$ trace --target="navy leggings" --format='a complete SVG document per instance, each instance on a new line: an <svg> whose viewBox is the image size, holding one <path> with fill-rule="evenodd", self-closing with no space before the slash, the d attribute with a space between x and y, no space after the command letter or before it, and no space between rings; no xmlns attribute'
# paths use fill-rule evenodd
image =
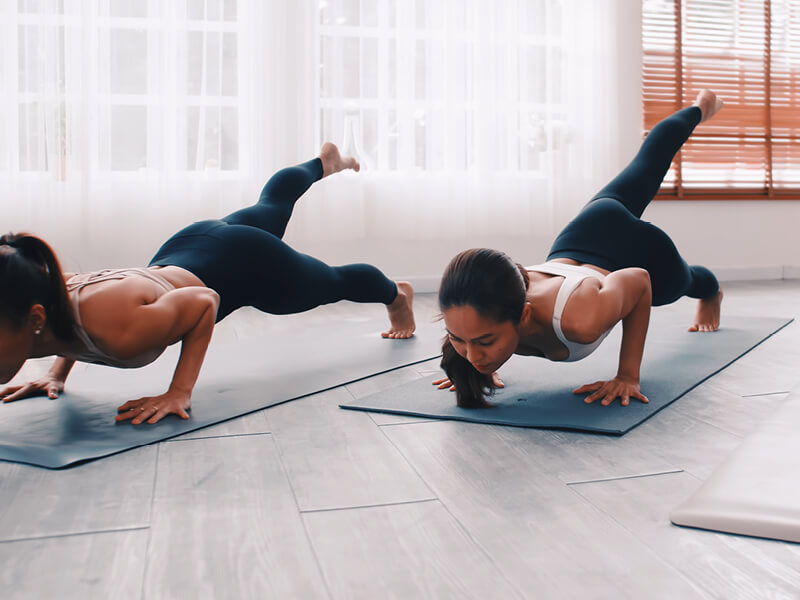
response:
<svg viewBox="0 0 800 600"><path fill-rule="evenodd" d="M332 267L315 258L295 251L281 240L298 198L316 181L322 177L322 163L318 157L308 162L278 171L265 185L257 204L237 211L220 220L210 220L197 222L181 230L164 243L150 262L150 266L177 266L187 269L220 295L217 322L242 306L253 306L262 311L275 314L287 314L305 311L320 305L345 300L390 304L397 295L397 286L373 265L359 264Z"/></svg>
<svg viewBox="0 0 800 600"><path fill-rule="evenodd" d="M650 276L652 288L652 304L656 306L670 303L685 295L695 298L708 298L717 294L719 287L715 276L705 267L688 265L683 259L672 241L665 232L648 222L641 220L641 215L658 190L674 156L700 121L702 111L697 107L690 107L679 111L657 124L647 136L635 158L622 172L598 193L565 228L556 239L547 258L568 258L612 271L630 267L646 268Z"/></svg>

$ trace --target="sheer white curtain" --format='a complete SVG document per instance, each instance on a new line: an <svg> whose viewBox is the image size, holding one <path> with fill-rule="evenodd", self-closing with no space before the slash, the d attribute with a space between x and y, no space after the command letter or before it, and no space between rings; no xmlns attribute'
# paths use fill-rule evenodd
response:
<svg viewBox="0 0 800 600"><path fill-rule="evenodd" d="M639 51L639 3L620 0L301 0L189 0L129 2L125 0L0 0L0 229L36 232L55 245L69 269L143 264L170 233L194 220L215 217L254 201L265 178L279 168L314 156L323 140L332 140L357 153L365 167L361 174L346 173L316 185L299 206L286 238L290 243L329 262L364 261L376 263L392 276L434 276L453 253L468 246L487 245L503 248L522 261L540 260L555 232L619 166L640 129L638 88L626 88L623 63ZM638 62L634 61L632 81L639 82Z"/></svg>
<svg viewBox="0 0 800 600"><path fill-rule="evenodd" d="M252 121L252 92L238 53L254 36L246 26L250 4L234 0L189 0L182 2L103 0L6 0L0 7L3 26L0 106L3 148L0 158L0 198L3 230L31 231L53 243L69 269L84 269L145 262L167 235L187 223L242 204L237 200L248 184L250 145L247 124Z"/></svg>
<svg viewBox="0 0 800 600"><path fill-rule="evenodd" d="M627 159L640 130L638 82L639 9L634 2L557 0L487 2L483 0L322 0L317 18L317 49L320 67L317 114L319 138L341 141L359 156L366 169L361 174L343 176L324 185L320 200L299 221L297 239L319 244L321 239L334 240L352 254L359 243L366 245L396 273L440 272L441 263L456 250L479 245L501 246L523 262L541 260L556 232ZM621 85L625 69L634 87ZM399 252L407 261L404 266L396 260Z"/></svg>

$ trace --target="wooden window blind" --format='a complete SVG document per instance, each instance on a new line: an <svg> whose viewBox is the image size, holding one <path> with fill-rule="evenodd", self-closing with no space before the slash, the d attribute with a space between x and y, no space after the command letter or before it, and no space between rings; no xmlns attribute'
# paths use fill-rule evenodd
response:
<svg viewBox="0 0 800 600"><path fill-rule="evenodd" d="M800 3L795 0L645 0L643 7L643 95L645 131L649 131L658 121L693 101L700 89L709 88L724 100L726 106L713 119L699 126L676 158L657 197L664 199L800 199Z"/></svg>

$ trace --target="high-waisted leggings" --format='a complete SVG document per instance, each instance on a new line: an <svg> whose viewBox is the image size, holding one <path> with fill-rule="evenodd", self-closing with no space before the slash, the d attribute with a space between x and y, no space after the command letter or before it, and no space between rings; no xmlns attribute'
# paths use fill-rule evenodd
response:
<svg viewBox="0 0 800 600"><path fill-rule="evenodd" d="M690 107L681 110L660 122L649 133L633 161L615 178L589 201L574 220L569 223L556 239L547 258L567 258L597 266L610 271L631 267L641 267L649 272L652 288L652 304L656 306L670 303L685 295L695 298L708 298L718 294L719 287L715 276L705 267L688 265L683 259L672 241L665 232L648 222L641 220L641 215L657 192L674 156L700 121L702 111L697 107Z"/></svg>
<svg viewBox="0 0 800 600"><path fill-rule="evenodd" d="M291 216L295 202L313 183L322 177L322 163L318 157L308 162L279 171L265 184L257 204L237 211L222 219L197 222L181 230L164 243L150 262L150 266L178 266L188 270L221 296L217 322L242 306L252 306L262 311L275 314L299 313L324 304L345 300L390 304L397 296L397 286L374 266L363 264L330 266L315 258L295 251L281 239Z"/></svg>

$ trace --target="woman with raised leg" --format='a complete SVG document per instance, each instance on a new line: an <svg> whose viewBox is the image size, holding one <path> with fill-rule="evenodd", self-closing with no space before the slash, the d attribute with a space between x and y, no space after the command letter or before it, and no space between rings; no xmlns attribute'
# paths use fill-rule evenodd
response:
<svg viewBox="0 0 800 600"><path fill-rule="evenodd" d="M117 420L154 423L172 413L188 419L192 392L216 323L240 307L252 306L264 312L276 314L296 313L341 300L384 303L391 323L383 338L408 338L414 333L413 290L409 283L392 281L371 264L353 264L333 267L289 247L282 239L296 200L316 181L346 169L360 170L356 159L342 157L334 144L325 143L316 159L277 172L266 184L257 203L220 219L196 222L177 233L163 244L147 267L107 270L81 274L64 274L54 253L44 241L29 234L6 234L0 240L0 382L8 383L28 358L58 356L48 374L38 380L0 390L4 403L35 395L58 397L76 360L126 368L139 367L154 361L168 346L181 341L181 352L170 386L164 394L129 401L118 408Z"/></svg>
<svg viewBox="0 0 800 600"><path fill-rule="evenodd" d="M639 377L651 307L668 304L685 295L699 300L689 331L710 332L719 329L722 294L715 276L705 267L687 265L665 232L640 217L658 190L672 160L697 125L711 118L723 104L710 90L701 91L693 105L666 118L651 130L633 161L583 208L557 237L544 264L524 267L497 250L473 249L460 253L449 264L440 283L439 303L448 334L443 343L442 367L448 377L433 384L456 391L458 406L475 407L488 405L484 397L503 385L496 372L513 354L537 356L556 361L577 361L593 352L617 323L622 321L622 339L617 373L612 379L584 385L573 391L578 394L588 393L587 404L599 400L606 406L619 397L623 406L633 399L648 402L640 387Z"/></svg>

